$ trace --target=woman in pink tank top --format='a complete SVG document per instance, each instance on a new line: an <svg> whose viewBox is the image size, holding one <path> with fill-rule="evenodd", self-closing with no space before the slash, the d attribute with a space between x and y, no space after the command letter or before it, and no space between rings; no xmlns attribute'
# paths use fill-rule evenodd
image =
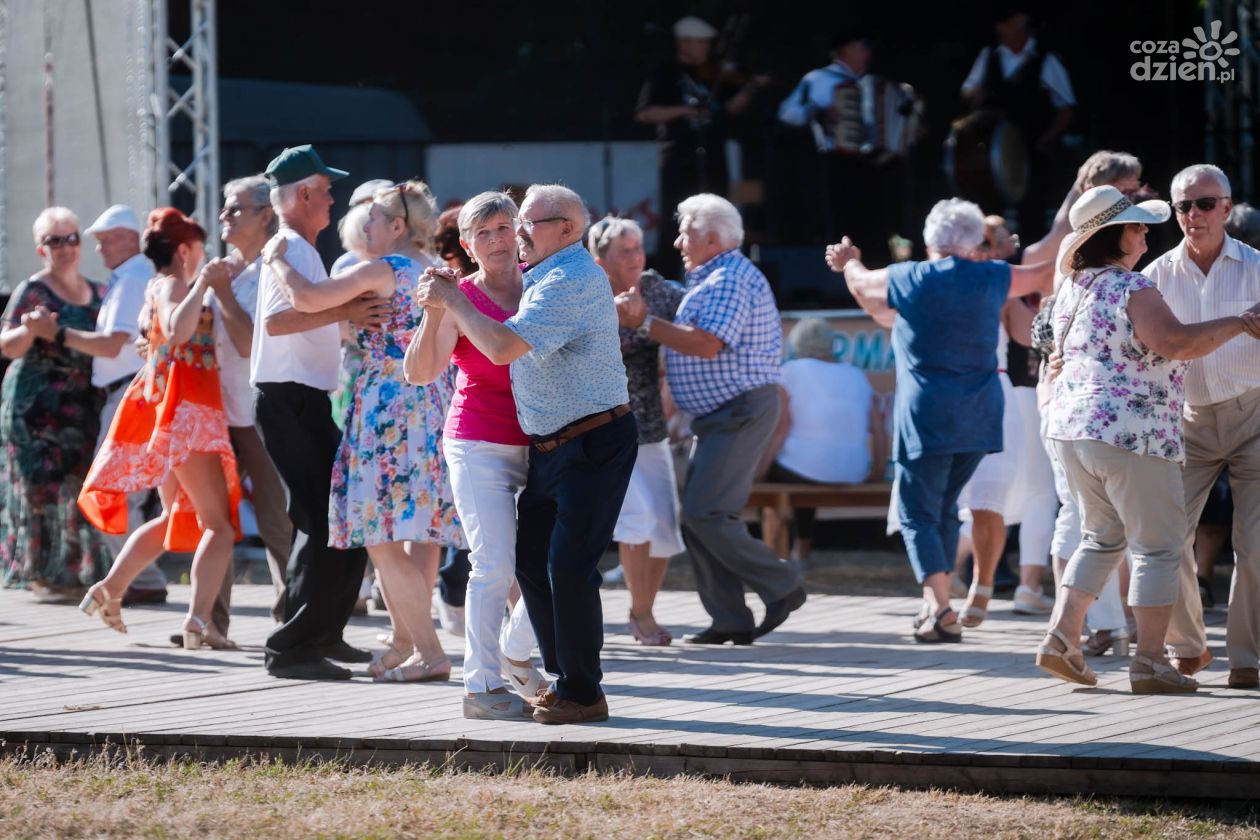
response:
<svg viewBox="0 0 1260 840"><path fill-rule="evenodd" d="M515 579L516 500L527 476L529 440L518 422L508 365L495 365L467 339L441 309L426 309L425 317L406 352L403 371L409 383L424 384L439 378L452 362L459 368L455 393L444 425L443 444L456 506L470 550L471 569L466 598L463 714L470 719L529 720L533 709L527 701L547 684L529 660L536 642L523 599L518 600L506 625L503 618ZM480 271L459 281L460 289L480 311L501 322L516 312L523 289L515 236L517 208L510 196L499 192L480 193L462 207L459 217L460 242L480 267ZM516 695L504 684L504 672Z"/></svg>

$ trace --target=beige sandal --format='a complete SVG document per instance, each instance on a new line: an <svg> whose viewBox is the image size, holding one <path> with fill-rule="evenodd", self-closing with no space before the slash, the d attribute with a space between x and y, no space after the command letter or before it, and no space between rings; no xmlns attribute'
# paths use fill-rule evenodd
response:
<svg viewBox="0 0 1260 840"><path fill-rule="evenodd" d="M400 682L404 683L449 681L451 674L451 661L445 655L428 663L417 655L401 665L386 670L378 676L374 675L374 680L378 682Z"/></svg>
<svg viewBox="0 0 1260 840"><path fill-rule="evenodd" d="M80 604L80 609L89 616L100 614L101 619L106 626L120 633L127 633L127 629L121 618L121 597L112 597L105 588L103 582L91 586Z"/></svg>
<svg viewBox="0 0 1260 840"><path fill-rule="evenodd" d="M1038 649L1036 659L1037 667L1065 681L1092 687L1097 685L1098 677L1086 663L1082 651L1077 647L1071 644L1067 636L1057 628L1051 628Z"/></svg>
<svg viewBox="0 0 1260 840"><path fill-rule="evenodd" d="M1129 673L1131 691L1136 694L1172 694L1191 693L1197 691L1199 685L1196 680L1181 673L1167 662L1152 659L1147 656L1134 656L1130 666Z"/></svg>
<svg viewBox="0 0 1260 840"><path fill-rule="evenodd" d="M960 614L960 622L964 628L974 628L980 626L987 616L987 609L994 592L992 585L980 585L973 582L969 590L967 600ZM976 597L982 597L986 599L984 607L974 606Z"/></svg>
<svg viewBox="0 0 1260 840"><path fill-rule="evenodd" d="M463 717L467 719L486 720L532 720L533 706L515 694L505 690L498 692L482 692L464 696L462 707Z"/></svg>
<svg viewBox="0 0 1260 840"><path fill-rule="evenodd" d="M367 668L367 673L375 680L380 680L385 672L398 667L407 662L411 655L410 652L398 649L391 644L386 650L375 656ZM395 658L391 661L387 661L391 656Z"/></svg>

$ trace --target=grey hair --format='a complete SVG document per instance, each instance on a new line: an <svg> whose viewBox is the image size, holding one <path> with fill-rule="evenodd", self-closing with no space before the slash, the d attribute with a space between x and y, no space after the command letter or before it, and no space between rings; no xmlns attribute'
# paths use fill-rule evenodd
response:
<svg viewBox="0 0 1260 840"><path fill-rule="evenodd" d="M68 222L78 228L80 224L78 217L72 210L63 206L49 206L39 213L34 221L32 229L36 246L42 245L42 238L52 227L61 222Z"/></svg>
<svg viewBox="0 0 1260 840"><path fill-rule="evenodd" d="M231 180L223 186L222 193L225 200L238 194L245 194L252 206L261 208L266 207L271 207L270 193L271 187L266 177L262 175L253 175ZM279 220L273 209L273 215L266 229L269 236L274 235L279 229Z"/></svg>
<svg viewBox="0 0 1260 840"><path fill-rule="evenodd" d="M519 210L515 202L509 194L499 191L488 191L477 194L460 208L457 224L460 236L466 241L471 241L472 235L476 228L486 223L493 218L501 215L513 220L517 218Z"/></svg>
<svg viewBox="0 0 1260 840"><path fill-rule="evenodd" d="M1183 195L1186 188L1189 184L1204 177L1214 178L1226 198L1232 195L1230 182L1223 170L1213 164L1196 164L1185 168L1175 175L1171 184L1170 193L1174 195L1179 193Z"/></svg>
<svg viewBox="0 0 1260 840"><path fill-rule="evenodd" d="M592 254L601 259L606 257L612 244L621 237L628 234L637 234L642 240L643 230L635 220L612 216L607 216L591 226L588 237L587 247Z"/></svg>
<svg viewBox="0 0 1260 840"><path fill-rule="evenodd" d="M1260 249L1260 210L1246 203L1239 203L1234 206L1225 224L1226 232L1232 237L1254 248Z"/></svg>
<svg viewBox="0 0 1260 840"><path fill-rule="evenodd" d="M366 239L364 231L364 227L371 210L371 203L361 203L351 207L341 218L336 225L339 239L344 250L357 254L364 254L366 250Z"/></svg>
<svg viewBox="0 0 1260 840"><path fill-rule="evenodd" d="M1078 185L1082 192L1097 186L1112 185L1127 177L1141 178L1142 166L1137 157L1129 153L1106 150L1101 150L1092 154L1079 168L1079 181Z"/></svg>
<svg viewBox="0 0 1260 840"><path fill-rule="evenodd" d="M526 191L525 200L532 199L537 202L541 202L556 212L575 222L581 222L581 230L585 231L590 224L590 214L582 197L573 190L560 184L533 184Z"/></svg>
<svg viewBox="0 0 1260 840"><path fill-rule="evenodd" d="M685 199L678 205L676 214L681 226L689 221L691 227L702 233L716 233L722 245L729 249L741 246L744 239L744 229L741 215L736 207L728 200L715 194L701 193Z"/></svg>
<svg viewBox="0 0 1260 840"><path fill-rule="evenodd" d="M977 204L957 197L939 201L933 206L925 220L923 235L926 246L942 253L959 253L975 249L984 241L986 232L984 215Z"/></svg>
<svg viewBox="0 0 1260 840"><path fill-rule="evenodd" d="M828 361L835 361L835 330L822 318L809 317L801 320L790 330L787 339L792 355L797 358L810 358Z"/></svg>
<svg viewBox="0 0 1260 840"><path fill-rule="evenodd" d="M318 174L314 174L293 183L271 187L269 193L270 203L278 216L284 217L287 212L293 208L300 190L304 187L311 188L319 185L319 178L324 177Z"/></svg>

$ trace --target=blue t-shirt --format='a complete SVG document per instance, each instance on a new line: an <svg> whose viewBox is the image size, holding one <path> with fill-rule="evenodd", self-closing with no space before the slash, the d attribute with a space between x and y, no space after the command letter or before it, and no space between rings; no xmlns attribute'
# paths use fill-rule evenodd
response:
<svg viewBox="0 0 1260 840"><path fill-rule="evenodd" d="M996 360L1001 309L1008 296L1011 283L1011 265L998 261L977 262L950 257L935 261L897 263L888 267L888 304L898 311L892 334L896 368L896 390L894 402L894 458L901 460L929 455L1000 451L1003 447L1002 422L1004 403Z"/></svg>

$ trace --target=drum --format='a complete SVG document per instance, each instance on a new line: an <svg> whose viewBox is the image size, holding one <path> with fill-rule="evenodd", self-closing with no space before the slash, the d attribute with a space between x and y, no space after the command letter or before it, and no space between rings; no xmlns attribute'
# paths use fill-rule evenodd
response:
<svg viewBox="0 0 1260 840"><path fill-rule="evenodd" d="M831 128L832 150L840 154L874 156L883 160L904 156L921 134L922 103L911 86L868 74L852 83L837 85L833 92L832 109L836 119Z"/></svg>
<svg viewBox="0 0 1260 840"><path fill-rule="evenodd" d="M1028 149L1024 136L1017 126L1003 118L999 111L981 110L955 121L945 144L944 167L954 195L977 202L985 212L999 212L1020 202L1027 190L1029 175Z"/></svg>

